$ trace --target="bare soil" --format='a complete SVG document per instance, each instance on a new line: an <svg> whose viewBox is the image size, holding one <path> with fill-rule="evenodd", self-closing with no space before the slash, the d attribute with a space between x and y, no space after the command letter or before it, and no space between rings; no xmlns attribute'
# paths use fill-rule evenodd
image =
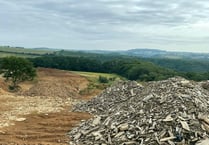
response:
<svg viewBox="0 0 209 145"><path fill-rule="evenodd" d="M89 119L91 115L87 113L80 113L70 112L70 108L79 100L86 100L91 98L92 94L87 95L83 96L78 93L87 87L89 83L87 79L76 74L65 71L52 69L38 68L38 75L37 79L32 82L26 82L21 84L21 91L14 93L9 92L7 88L8 83L4 83L3 78L0 78L0 145L13 145L30 144L34 145L38 144L59 145L59 144L64 145L69 143L69 138L67 135L68 131L73 127L77 125L81 120Z"/></svg>

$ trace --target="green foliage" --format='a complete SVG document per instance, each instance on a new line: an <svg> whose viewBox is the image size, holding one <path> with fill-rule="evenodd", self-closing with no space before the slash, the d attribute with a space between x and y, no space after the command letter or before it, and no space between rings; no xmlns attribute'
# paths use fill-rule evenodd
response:
<svg viewBox="0 0 209 145"><path fill-rule="evenodd" d="M159 66L151 62L146 61L138 59L139 58L123 58L111 59L107 61L100 61L100 59L83 57L79 57L59 56L47 56L45 57L39 57L31 59L31 60L37 68L38 67L45 67L61 69L66 70L76 71L95 72L111 73L120 75L121 76L131 80L148 81L152 81L163 80L172 77L177 76L181 76L191 80L200 81L209 79L209 73L205 72L204 73L194 72L183 72L177 71ZM178 64L177 62L176 66L176 68Z"/></svg>
<svg viewBox="0 0 209 145"><path fill-rule="evenodd" d="M209 69L209 62L207 58L207 60L199 59L176 59L160 58L151 58L153 59L148 58L146 59L144 59L144 60L152 62L157 65L168 68L181 72L195 72L200 73L200 72L204 73L202 72L207 72Z"/></svg>
<svg viewBox="0 0 209 145"><path fill-rule="evenodd" d="M119 59L121 60L117 60L106 62L104 64L104 68L109 72L116 73L121 75L131 80L148 81L160 80L169 78L176 75L176 72L165 68L163 68L153 64L153 63L148 62L135 59L125 59L127 60Z"/></svg>
<svg viewBox="0 0 209 145"><path fill-rule="evenodd" d="M30 60L38 67L47 67L61 69L75 71L97 72L112 73L114 73L122 76L128 79L132 80L149 81L167 79L165 78L171 77L176 75L176 72L175 72L171 70L160 67L149 62L143 61L136 59L118 59L101 62L100 60L81 57L53 56L50 56L46 57L38 57ZM102 82L103 81L107 81L102 78L100 78ZM108 77L107 80L109 79Z"/></svg>
<svg viewBox="0 0 209 145"><path fill-rule="evenodd" d="M93 95L95 91L97 92L99 90L103 90L109 86L116 80L123 80L125 79L115 74L105 73L101 73L89 72L73 71L72 72L82 76L86 78L89 81L88 86L88 87L82 90L81 89L79 93L83 95L87 95L93 93ZM98 81L99 76L102 76L108 79L108 83L102 83Z"/></svg>
<svg viewBox="0 0 209 145"><path fill-rule="evenodd" d="M39 57L32 59L31 60L36 67L45 67L61 69L66 70L80 71L95 72L100 72L101 70L101 62L98 60L90 59L82 57L77 57L59 56L48 56L44 57Z"/></svg>
<svg viewBox="0 0 209 145"><path fill-rule="evenodd" d="M24 58L16 57L12 56L10 57L6 57L1 60L0 73L3 73L3 77L7 78L6 79L6 81L11 81L12 83L13 84L9 87L15 89L18 85L18 83L28 80L33 80L33 79L36 75L36 71L31 62Z"/></svg>
<svg viewBox="0 0 209 145"><path fill-rule="evenodd" d="M45 56L48 58L43 60L45 64L48 63L44 61L48 61L52 62L53 61L49 59L56 59L56 63L54 60L54 63L50 64L50 67L53 67L61 69L69 69L71 65L73 70L83 70L88 68L88 72L89 71L91 70L90 65L84 65L89 63L88 62L81 66L81 60L85 62L85 61L92 60L98 61L100 63L104 63L108 62L112 67L110 72L115 72L119 68L114 63L118 64L117 60L118 61L123 61L122 63L127 60L137 60L141 61L141 59L142 59L147 62L147 61L151 62L156 65L159 66L177 71L178 72L186 72L205 73L209 71L209 63L208 54L190 54L191 56L187 57L183 56L185 55L184 53L180 54L169 54L169 57L157 58L159 57L155 56L152 58L140 58L136 56L131 56L127 53L116 52L112 52L88 51L57 50L51 49L46 49L42 48L38 49L29 49L20 47L0 46L0 57L13 56L32 58L36 57ZM101 72L101 68L95 68L95 66L99 67L95 65L94 68L94 71L99 72ZM72 58L70 64L68 61L66 66L65 64L69 59L70 58ZM103 68L102 72L107 72L108 70L104 68ZM76 67L73 63L74 62L75 64L79 64L80 65ZM60 59L60 57L64 57L64 59ZM66 57L70 57L68 58L66 59ZM115 69L114 71L112 70Z"/></svg>
<svg viewBox="0 0 209 145"><path fill-rule="evenodd" d="M103 76L99 76L98 81L101 83L108 83L109 82L108 78Z"/></svg>

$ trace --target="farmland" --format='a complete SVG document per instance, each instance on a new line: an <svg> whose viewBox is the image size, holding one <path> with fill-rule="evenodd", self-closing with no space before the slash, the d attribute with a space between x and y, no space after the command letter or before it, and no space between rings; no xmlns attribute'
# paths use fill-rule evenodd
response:
<svg viewBox="0 0 209 145"><path fill-rule="evenodd" d="M33 49L18 47L1 46L0 46L0 57L12 56L27 57L35 57L47 54L51 54L55 51L52 50L42 49Z"/></svg>

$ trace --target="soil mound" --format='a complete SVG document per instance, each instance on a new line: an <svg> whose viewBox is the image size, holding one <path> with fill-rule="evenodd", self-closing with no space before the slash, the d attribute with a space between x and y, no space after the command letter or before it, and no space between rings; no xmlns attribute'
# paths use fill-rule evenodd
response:
<svg viewBox="0 0 209 145"><path fill-rule="evenodd" d="M70 97L79 97L79 94L80 90L81 90L87 86L88 82L85 78L81 77L78 75L68 72L54 69L40 68L38 70L38 79L35 84L30 87L26 89L25 90L23 85L23 91L21 91L20 95L29 96L42 96L61 97L65 98Z"/></svg>

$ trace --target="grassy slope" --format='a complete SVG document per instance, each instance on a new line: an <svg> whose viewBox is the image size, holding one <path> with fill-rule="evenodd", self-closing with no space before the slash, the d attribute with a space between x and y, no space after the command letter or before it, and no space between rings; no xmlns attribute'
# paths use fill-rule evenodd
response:
<svg viewBox="0 0 209 145"><path fill-rule="evenodd" d="M102 73L86 72L74 71L70 71L72 72L80 75L86 78L89 82L89 83L88 87L80 92L83 95L87 94L91 94L93 95L95 91L100 91L100 92L109 86L113 83L118 80L124 80L126 79L118 75L114 74ZM105 77L109 80L108 83L100 83L99 80L99 76L101 76ZM111 78L116 78L113 80L111 80Z"/></svg>
<svg viewBox="0 0 209 145"><path fill-rule="evenodd" d="M97 84L101 84L98 80L99 76L107 77L106 78L110 81L106 84L111 84L116 80L122 80L126 79L121 77L121 76L114 74L102 73L88 72L74 71L72 71L72 72L80 75L86 77L89 81ZM111 78L115 78L113 82L111 79Z"/></svg>

